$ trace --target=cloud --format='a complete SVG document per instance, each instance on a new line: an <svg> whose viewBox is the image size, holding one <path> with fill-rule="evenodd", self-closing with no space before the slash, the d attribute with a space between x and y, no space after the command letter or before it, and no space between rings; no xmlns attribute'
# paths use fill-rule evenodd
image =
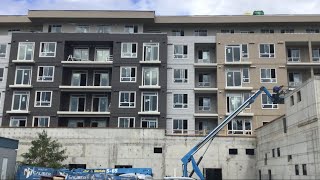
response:
<svg viewBox="0 0 320 180"><path fill-rule="evenodd" d="M57 9L66 10L68 9L73 10L85 10L83 9L92 10L150 10L155 11L157 15L231 15L242 14L256 10L263 10L267 14L315 14L319 13L318 8L320 5L320 0L244 0L1 0L0 14L5 15L14 15L27 14L28 9L39 10L39 9L46 10L59 10Z"/></svg>

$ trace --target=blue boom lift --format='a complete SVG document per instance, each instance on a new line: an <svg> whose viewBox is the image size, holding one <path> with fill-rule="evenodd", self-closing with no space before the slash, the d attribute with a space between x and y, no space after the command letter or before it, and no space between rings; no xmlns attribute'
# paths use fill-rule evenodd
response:
<svg viewBox="0 0 320 180"><path fill-rule="evenodd" d="M193 173L196 173L200 180L205 180L204 176L201 172L200 168L198 166L207 150L210 144L208 146L204 153L199 159L197 162L195 160L193 156L196 153L205 145L209 142L211 143L218 133L221 130L233 119L249 105L253 103L258 96L263 92L271 99L273 103L279 104L283 104L284 102L284 91L280 91L283 86L275 86L272 91L276 94L271 94L266 88L262 86L261 88L245 101L221 123L213 130L201 141L195 146L181 159L182 163L183 177L192 177ZM192 166L193 170L189 175L187 169L188 168L188 164L191 161Z"/></svg>

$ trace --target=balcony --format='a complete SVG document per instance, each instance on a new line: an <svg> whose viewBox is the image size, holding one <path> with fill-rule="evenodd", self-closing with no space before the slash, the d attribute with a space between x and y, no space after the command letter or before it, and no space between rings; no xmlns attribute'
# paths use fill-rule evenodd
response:
<svg viewBox="0 0 320 180"><path fill-rule="evenodd" d="M70 92L84 92L82 91L91 92L111 92L112 87L110 86L80 86L64 85L60 85L59 88L61 91Z"/></svg>
<svg viewBox="0 0 320 180"><path fill-rule="evenodd" d="M209 43L196 43L195 46L195 55L194 59L195 59L194 67L197 68L216 68L217 66L216 60L215 57L215 44Z"/></svg>
<svg viewBox="0 0 320 180"><path fill-rule="evenodd" d="M26 110L10 110L5 112L8 114L30 114L30 111Z"/></svg>
<svg viewBox="0 0 320 180"><path fill-rule="evenodd" d="M160 115L160 112L156 111L139 111L138 114L141 115Z"/></svg>
<svg viewBox="0 0 320 180"><path fill-rule="evenodd" d="M33 64L36 62L33 60L12 60L12 63L19 64Z"/></svg>
<svg viewBox="0 0 320 180"><path fill-rule="evenodd" d="M28 89L34 87L30 84L15 84L13 85L9 85L9 88L20 89Z"/></svg>
<svg viewBox="0 0 320 180"><path fill-rule="evenodd" d="M57 115L60 117L93 117L91 116L96 117L105 117L110 116L110 112L109 111L103 112L87 111L57 111Z"/></svg>
<svg viewBox="0 0 320 180"><path fill-rule="evenodd" d="M226 85L225 90L253 90L253 87L238 86L227 86Z"/></svg>
<svg viewBox="0 0 320 180"><path fill-rule="evenodd" d="M216 83L216 70L200 69L196 69L195 74L195 86L194 91L200 93L215 93L217 92Z"/></svg>
<svg viewBox="0 0 320 180"><path fill-rule="evenodd" d="M140 88L138 89L148 89L146 90L151 89L161 89L161 86L156 85L152 86L149 86L143 85L138 87Z"/></svg>
<svg viewBox="0 0 320 180"><path fill-rule="evenodd" d="M107 56L104 60L94 60L82 59L76 58L71 55L69 55L66 61L61 61L62 65L64 66L81 67L86 66L91 67L91 66L95 67L103 65L112 65L113 63L113 56L111 55Z"/></svg>

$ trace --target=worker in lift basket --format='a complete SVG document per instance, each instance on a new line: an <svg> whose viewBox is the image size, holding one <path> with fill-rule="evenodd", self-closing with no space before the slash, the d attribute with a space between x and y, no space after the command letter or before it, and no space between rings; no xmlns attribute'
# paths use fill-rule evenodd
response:
<svg viewBox="0 0 320 180"><path fill-rule="evenodd" d="M274 86L273 89L273 93L276 93L271 96L273 97L275 102L273 103L281 102L279 101L283 100L285 92L282 90L283 86L284 85L279 86Z"/></svg>

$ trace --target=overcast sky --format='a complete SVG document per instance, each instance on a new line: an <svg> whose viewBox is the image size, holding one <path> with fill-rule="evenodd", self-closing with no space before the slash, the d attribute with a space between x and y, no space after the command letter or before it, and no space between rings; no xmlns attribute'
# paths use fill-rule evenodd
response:
<svg viewBox="0 0 320 180"><path fill-rule="evenodd" d="M0 13L2 15L22 15L27 14L28 9L33 10L41 9L46 10L62 9L65 10L69 9L72 10L82 10L86 9L91 10L149 10L156 11L156 15L239 15L256 10L263 10L267 14L319 14L320 0L1 0Z"/></svg>

